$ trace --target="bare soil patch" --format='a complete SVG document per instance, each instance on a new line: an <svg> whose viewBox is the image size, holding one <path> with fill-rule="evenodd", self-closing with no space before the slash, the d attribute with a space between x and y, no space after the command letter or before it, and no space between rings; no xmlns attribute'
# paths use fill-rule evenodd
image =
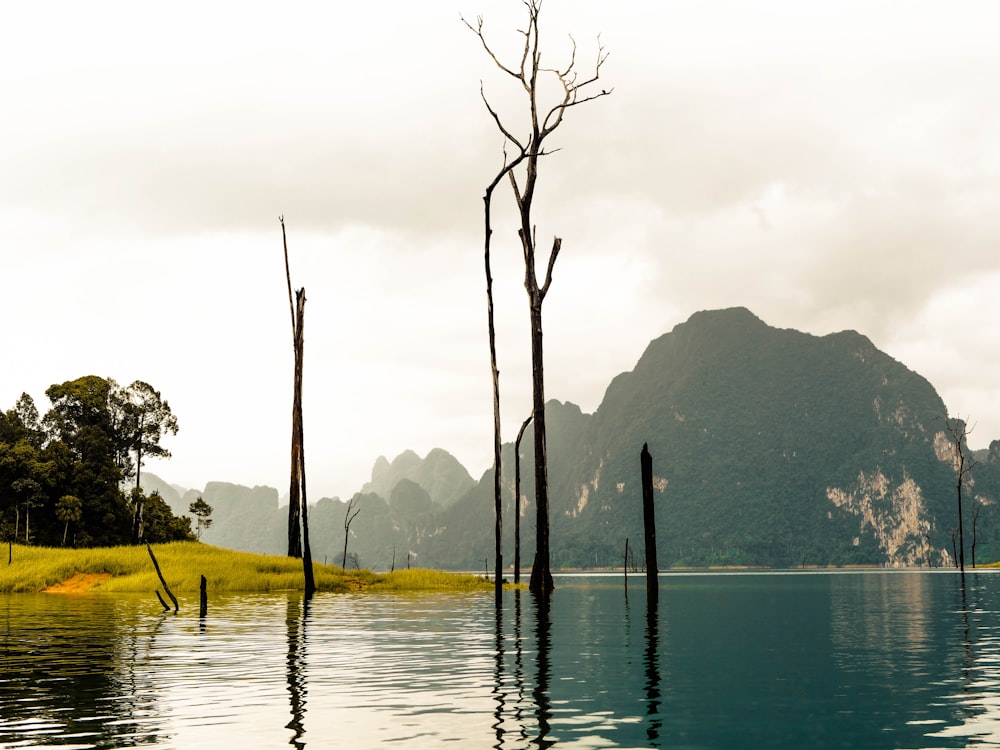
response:
<svg viewBox="0 0 1000 750"><path fill-rule="evenodd" d="M76 594L88 592L96 588L112 576L108 573L77 573L65 581L55 584L45 589L42 593Z"/></svg>

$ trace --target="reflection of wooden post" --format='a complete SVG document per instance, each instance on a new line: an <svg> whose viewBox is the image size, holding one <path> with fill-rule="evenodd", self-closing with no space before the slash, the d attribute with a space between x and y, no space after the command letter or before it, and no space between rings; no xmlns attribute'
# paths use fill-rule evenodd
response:
<svg viewBox="0 0 1000 750"><path fill-rule="evenodd" d="M641 468L644 526L645 538L645 553L647 584L647 591L654 595L658 592L658 569L656 555L656 541L652 478L652 458L648 450L648 446L644 443L641 453Z"/></svg>

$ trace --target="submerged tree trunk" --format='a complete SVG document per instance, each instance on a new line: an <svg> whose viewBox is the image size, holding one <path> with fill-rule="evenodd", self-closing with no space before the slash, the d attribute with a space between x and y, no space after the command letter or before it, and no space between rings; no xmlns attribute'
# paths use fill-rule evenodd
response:
<svg viewBox="0 0 1000 750"><path fill-rule="evenodd" d="M531 415L522 423L515 442L515 491L514 514L515 525L514 570L514 584L520 583L520 567L521 563L520 550L520 502L521 498L520 481L521 477L520 468L520 444L526 429L531 420Z"/></svg>
<svg viewBox="0 0 1000 750"><path fill-rule="evenodd" d="M502 545L502 454L499 379L499 372L497 363L491 269L490 264L490 246L487 238L485 253L485 270L487 285L488 326L493 398L493 414L494 428L493 432L494 462L493 478L495 522L494 527L495 549L495 579L494 583L495 599L498 610L501 601L503 560ZM488 196L487 198L487 218L488 216Z"/></svg>
<svg viewBox="0 0 1000 750"><path fill-rule="evenodd" d="M174 610L176 613L179 609L178 601L170 590L162 573L160 567L149 543L146 544L148 553L153 563L156 572L161 582L166 593L174 605ZM161 602L164 603L157 590L157 595Z"/></svg>
<svg viewBox="0 0 1000 750"><path fill-rule="evenodd" d="M302 402L304 347L304 312L306 297L304 288L297 290L293 301L284 218L280 217L292 326L294 362L291 457L288 532L288 556L303 558L303 565L305 598L309 600L315 591L315 586L309 537L306 480L304 452L304 426Z"/></svg>
<svg viewBox="0 0 1000 750"><path fill-rule="evenodd" d="M546 594L554 589L550 566L549 521L549 505L548 500L546 434L544 406L544 385L541 304L541 296L536 286L535 292L532 296L531 311L531 333L533 396L533 421L536 515L536 551L529 583L530 591Z"/></svg>
<svg viewBox="0 0 1000 750"><path fill-rule="evenodd" d="M645 540L645 555L647 591L650 598L655 598L658 594L658 571L653 489L652 482L652 457L648 450L648 446L644 443L640 456Z"/></svg>
<svg viewBox="0 0 1000 750"><path fill-rule="evenodd" d="M296 324L294 332L295 362L294 402L297 419L292 420L297 430L297 451L299 462L298 478L301 484L300 499L300 508L302 523L302 552L305 596L308 600L315 591L315 586L309 537L307 496L304 451L304 424L302 404L304 351L304 310L306 299L304 287L296 292Z"/></svg>

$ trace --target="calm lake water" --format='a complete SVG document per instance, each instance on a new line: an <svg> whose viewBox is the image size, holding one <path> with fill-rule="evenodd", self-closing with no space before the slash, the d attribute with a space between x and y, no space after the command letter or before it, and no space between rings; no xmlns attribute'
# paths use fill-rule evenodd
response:
<svg viewBox="0 0 1000 750"><path fill-rule="evenodd" d="M499 616L492 595L319 595L306 607L297 595L215 596L204 621L198 620L196 600L182 600L180 614L162 614L153 596L9 595L0 599L0 746L211 748L368 748L392 746L411 748L939 748L1000 746L1000 573L967 573L965 584L952 572L863 572L664 574L657 605L648 607L642 577L631 577L627 592L620 576L559 577L549 608L540 607L529 593L506 592Z"/></svg>

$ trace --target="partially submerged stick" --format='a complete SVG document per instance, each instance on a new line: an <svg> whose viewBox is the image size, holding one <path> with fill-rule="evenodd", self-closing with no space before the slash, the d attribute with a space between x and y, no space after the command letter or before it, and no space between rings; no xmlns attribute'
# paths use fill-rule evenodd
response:
<svg viewBox="0 0 1000 750"><path fill-rule="evenodd" d="M154 565L154 567L159 578L167 595L173 603L175 612L179 611L179 605L177 600L170 590L162 574L158 563L149 543L147 542L146 546L150 557ZM166 610L168 608L157 590L157 595Z"/></svg>

